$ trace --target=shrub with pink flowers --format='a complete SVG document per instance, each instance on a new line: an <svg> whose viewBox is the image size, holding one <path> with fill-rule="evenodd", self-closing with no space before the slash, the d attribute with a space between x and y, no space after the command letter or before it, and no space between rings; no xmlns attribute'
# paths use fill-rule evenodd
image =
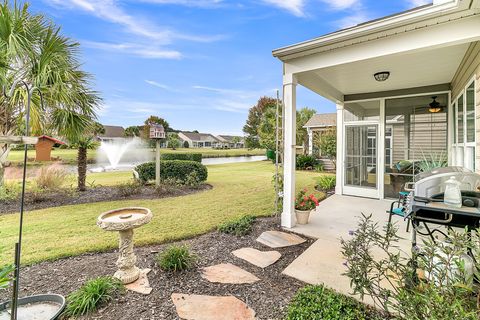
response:
<svg viewBox="0 0 480 320"><path fill-rule="evenodd" d="M308 190L306 189L302 189L297 195L295 199L295 209L298 210L305 211L309 211L315 209L319 204L319 200L314 196L316 195L312 194L307 195Z"/></svg>

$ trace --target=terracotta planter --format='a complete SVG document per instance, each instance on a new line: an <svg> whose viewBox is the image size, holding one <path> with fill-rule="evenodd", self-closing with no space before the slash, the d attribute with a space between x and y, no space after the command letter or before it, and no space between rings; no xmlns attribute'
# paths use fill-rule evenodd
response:
<svg viewBox="0 0 480 320"><path fill-rule="evenodd" d="M297 224L299 224L303 225L308 224L310 214L312 210L302 211L304 210L299 210L295 209L296 216L296 220Z"/></svg>

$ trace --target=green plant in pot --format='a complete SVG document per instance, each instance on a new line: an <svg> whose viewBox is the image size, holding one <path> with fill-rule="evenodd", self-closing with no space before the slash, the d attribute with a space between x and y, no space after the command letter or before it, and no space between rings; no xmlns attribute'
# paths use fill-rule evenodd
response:
<svg viewBox="0 0 480 320"><path fill-rule="evenodd" d="M310 213L318 206L319 202L315 195L311 194L307 195L307 189L305 188L298 193L295 199L295 204L296 220L298 224L307 224L309 220Z"/></svg>

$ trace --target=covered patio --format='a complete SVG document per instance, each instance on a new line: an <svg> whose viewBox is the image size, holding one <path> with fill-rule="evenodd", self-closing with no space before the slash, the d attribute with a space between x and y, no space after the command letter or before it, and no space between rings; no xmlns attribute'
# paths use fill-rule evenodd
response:
<svg viewBox="0 0 480 320"><path fill-rule="evenodd" d="M319 235L333 230L322 228L315 232L315 223L305 227L296 227L294 204L295 190L296 102L296 87L301 85L330 100L336 105L337 141L336 196L326 201L335 201L329 208L342 206L341 195L356 196L377 199L379 205L389 203L380 199L396 198L406 183L430 161L443 161L449 165L463 166L471 170L480 169L480 159L476 145L480 127L476 114L480 107L480 1L436 0L432 3L403 13L365 23L318 38L276 50L272 53L283 62L284 116L284 190L282 226ZM341 213L344 228L355 222L353 211L347 210ZM334 220L329 220L316 226L331 225L334 229ZM351 206L350 197L345 205ZM384 207L380 212L386 216Z"/></svg>
<svg viewBox="0 0 480 320"><path fill-rule="evenodd" d="M352 292L350 286L350 279L342 275L346 270L344 264L345 260L342 255L340 239L350 239L349 231L355 230L361 214L371 215L381 228L387 224L388 216L385 211L390 207L391 201L338 195L334 195L320 203L316 213L311 215L309 225L298 225L292 230L296 233L317 239L308 249L288 266L282 273L310 284L324 284L340 292L348 295ZM395 216L392 221L400 228L398 234L404 239L399 243L401 250L408 254L411 246L410 234L406 232L406 222Z"/></svg>

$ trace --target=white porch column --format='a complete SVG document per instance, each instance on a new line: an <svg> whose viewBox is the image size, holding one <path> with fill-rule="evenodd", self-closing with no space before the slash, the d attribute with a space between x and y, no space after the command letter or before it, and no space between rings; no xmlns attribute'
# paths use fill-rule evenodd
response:
<svg viewBox="0 0 480 320"><path fill-rule="evenodd" d="M297 82L295 76L291 74L284 75L283 86L284 116L284 187L283 210L281 217L281 224L283 227L290 228L294 227L296 223L294 205L295 191L296 141L296 88Z"/></svg>
<svg viewBox="0 0 480 320"><path fill-rule="evenodd" d="M312 155L313 153L313 131L309 128L307 128L308 136L309 155Z"/></svg>
<svg viewBox="0 0 480 320"><path fill-rule="evenodd" d="M339 102L336 104L337 114L336 130L337 132L337 142L336 165L336 187L335 192L340 195L343 194L344 169L344 112L343 114L344 108L344 104Z"/></svg>

